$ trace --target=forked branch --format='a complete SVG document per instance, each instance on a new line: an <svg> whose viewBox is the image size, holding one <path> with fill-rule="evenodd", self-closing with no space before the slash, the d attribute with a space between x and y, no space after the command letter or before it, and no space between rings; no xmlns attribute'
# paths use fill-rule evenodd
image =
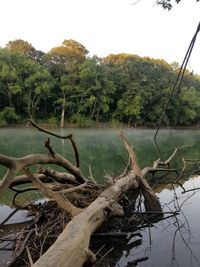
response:
<svg viewBox="0 0 200 267"><path fill-rule="evenodd" d="M16 178L17 174L25 168L28 167L40 164L55 164L62 167L67 171L74 176L77 182L77 183L81 184L86 182L87 180L81 173L79 169L72 164L66 159L54 151L52 147L50 146L50 142L49 139L46 143L46 146L50 153L50 155L40 154L31 154L24 157L18 158L13 158L3 155L0 154L0 164L8 168L8 170L4 177L0 183L0 196L2 196L3 192L13 183L11 182L16 182Z"/></svg>
<svg viewBox="0 0 200 267"><path fill-rule="evenodd" d="M82 210L76 207L67 199L63 197L60 193L53 191L43 184L38 178L38 177L33 174L28 168L24 168L24 172L25 172L27 176L29 176L32 181L33 185L35 185L46 197L54 200L57 202L58 206L65 210L70 216L71 217L73 217L79 213Z"/></svg>
<svg viewBox="0 0 200 267"><path fill-rule="evenodd" d="M64 135L59 135L52 132L41 127L33 121L30 118L28 121L27 127L30 124L31 125L40 131L55 137L66 140L67 138L70 141L73 149L76 162L76 167L78 168L80 167L80 163L78 151L76 144L73 138L73 135L71 133L67 135L63 136Z"/></svg>

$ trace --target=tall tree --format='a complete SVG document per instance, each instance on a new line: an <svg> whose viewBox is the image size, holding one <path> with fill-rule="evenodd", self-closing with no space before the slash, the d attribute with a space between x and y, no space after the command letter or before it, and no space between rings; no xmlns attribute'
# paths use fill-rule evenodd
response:
<svg viewBox="0 0 200 267"><path fill-rule="evenodd" d="M24 55L25 56L31 59L33 59L37 61L41 61L42 58L44 54L43 52L35 49L32 45L33 44L28 43L28 42L21 39L17 39L13 41L9 41L7 45L6 43L6 48L10 50L10 51L17 52Z"/></svg>
<svg viewBox="0 0 200 267"><path fill-rule="evenodd" d="M25 105L25 109L27 112L30 118L34 118L35 116L36 111L38 110L39 106L41 100L50 97L51 91L51 90L54 86L54 80L48 70L44 67L38 64L33 62L29 62L29 74L24 81L24 84L23 97Z"/></svg>
<svg viewBox="0 0 200 267"><path fill-rule="evenodd" d="M79 103L78 107L79 113L87 114L91 119L96 119L98 122L100 117L104 116L104 120L105 118L109 119L110 107L111 102L113 101L112 97L115 91L115 87L113 82L109 79L104 65L100 63L96 57L92 59L88 59L81 65L80 76L80 82Z"/></svg>
<svg viewBox="0 0 200 267"><path fill-rule="evenodd" d="M19 57L9 53L9 52L4 49L0 49L0 88L1 94L3 94L6 98L6 102L3 104L8 104L11 108L13 105L13 96L19 94L21 91L20 82L20 78L18 75L18 70L15 63L19 60Z"/></svg>
<svg viewBox="0 0 200 267"><path fill-rule="evenodd" d="M39 107L40 100L46 98L54 84L54 80L51 75L47 68L21 54L11 51L7 49L0 49L0 85L1 87L0 94L4 96L4 100L5 100L3 108L7 106L14 107L23 114L24 110L30 117L34 117L35 112Z"/></svg>
<svg viewBox="0 0 200 267"><path fill-rule="evenodd" d="M59 66L61 69L72 62L79 63L79 64L83 62L85 59L88 52L84 46L78 42L74 40L66 40L68 39L64 40L61 46L55 47L53 48L45 55L44 60L49 66L49 67L53 69L53 66Z"/></svg>
<svg viewBox="0 0 200 267"><path fill-rule="evenodd" d="M78 86L79 80L78 65L73 63L70 63L65 69L65 73L61 76L60 85L60 92L61 92L60 96L57 100L56 102L59 104L60 104L61 110L61 120L60 124L61 128L64 128L65 124L65 114L68 107L68 113L70 114L73 110L73 105L71 100L76 94L76 89ZM71 111L69 110L70 108L71 110Z"/></svg>
<svg viewBox="0 0 200 267"><path fill-rule="evenodd" d="M67 95L69 95L77 83L77 74L78 67L86 58L88 52L84 46L78 42L73 40L64 40L61 46L55 47L51 49L49 53L44 56L44 61L45 65L49 68L52 74L57 80L57 88L58 96L56 104L60 104L61 110L61 127L64 127L64 124L66 108L69 102L67 100Z"/></svg>

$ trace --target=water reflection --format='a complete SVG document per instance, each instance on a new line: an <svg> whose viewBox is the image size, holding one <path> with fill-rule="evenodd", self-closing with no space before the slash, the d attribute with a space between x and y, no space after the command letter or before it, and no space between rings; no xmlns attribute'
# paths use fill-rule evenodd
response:
<svg viewBox="0 0 200 267"><path fill-rule="evenodd" d="M120 248L111 252L116 261L116 266L125 267L131 262L140 266L152 266L156 267L179 266L200 266L198 262L200 253L200 216L198 215L199 199L199 190L193 191L182 194L183 190L179 185L160 184L160 179L156 189L165 211L178 210L181 208L181 212L177 217L169 218L156 223L153 227L142 229L142 238L137 236L116 244ZM89 175L89 165L92 165L92 175L100 182L104 182L104 176L107 172L112 176L118 176L124 168L124 164L120 158L121 156L126 162L128 159L128 155L119 136L119 130L104 130L106 129L90 130L71 129L66 133L74 132L80 156L81 168L86 177ZM46 153L43 143L46 135L35 130L14 129L0 129L0 152L7 155L19 157L31 153ZM145 130L127 129L125 132L135 149L141 168L152 165L152 162L158 158L158 153L153 142L154 130ZM200 143L199 132L192 130L176 130L172 132L176 140L177 146L194 145L181 150L177 156L171 167L176 168L180 171L182 168L181 157L199 159ZM168 157L172 152L174 148L174 144L168 131L162 130L158 138L164 157ZM73 161L74 158L72 149L69 143L51 137L52 143L57 152L62 154ZM191 178L187 177L188 181L183 182L184 189L187 190L200 187L200 177ZM10 205L13 196L12 192L8 190L3 199L2 203ZM5 210L10 213L10 207L0 206L0 218L2 221L5 216ZM25 203L29 197L38 198L38 193L34 192L21 198L21 202ZM157 182L158 176L151 177L153 184ZM5 168L0 168L0 175L3 176L5 172ZM167 179L174 179L174 174L171 174ZM144 261L136 262L137 259L145 259Z"/></svg>
<svg viewBox="0 0 200 267"><path fill-rule="evenodd" d="M6 264L12 255L13 253L13 241L15 240L18 235L15 229L19 229L24 226L24 221L27 220L26 216L26 212L23 210L17 210L5 205L0 205L0 256L0 266L6 266Z"/></svg>
<svg viewBox="0 0 200 267"><path fill-rule="evenodd" d="M72 129L68 130L63 130L65 134L70 132L74 133L80 155L81 169L85 176L89 176L89 165L91 165L93 175L99 182L103 182L105 179L104 177L106 173L114 176L118 176L124 168L124 164L120 158L122 157L126 162L128 158L128 155L119 136L121 130L103 129L99 129L93 130L89 129ZM45 133L41 133L34 129L9 129L0 129L0 153L12 156L20 157L32 153L46 153L43 143L46 137ZM134 147L138 158L139 164L141 168L152 165L152 161L156 160L159 156L153 141L154 130L124 129L125 133ZM198 158L200 149L200 142L199 131L195 130L174 130L173 134L176 139L176 143L180 146L191 144L194 146L188 148L182 149L177 155L173 163L173 167L181 169L182 166L178 166L180 163L180 159L183 155L188 158ZM162 150L163 156L168 157L174 149L174 144L171 140L171 136L168 131L163 130L159 133L158 142ZM70 143L67 141L63 142L55 137L51 137L51 141L56 151L62 154L73 162L74 162L74 155ZM5 172L5 168L0 168L0 176L2 177ZM60 134L60 130L56 132ZM4 202L8 202L5 198Z"/></svg>
<svg viewBox="0 0 200 267"><path fill-rule="evenodd" d="M123 248L123 254L117 262L115 266L118 267L123 267L128 266L128 263L137 261L137 259L145 259L145 261L140 262L137 266L147 267L164 266L162 267L175 266L179 266L183 267L190 266L200 266L200 217L198 213L200 194L200 190L196 190L183 194L183 190L179 187L172 190L164 189L159 195L160 200L163 205L164 211L180 210L180 214L161 221L157 223L152 227L143 229L142 234L142 243L130 250L128 245L128 249ZM188 181L183 184L185 189L189 190L200 187L200 177L196 177ZM134 266L136 265L129 265Z"/></svg>

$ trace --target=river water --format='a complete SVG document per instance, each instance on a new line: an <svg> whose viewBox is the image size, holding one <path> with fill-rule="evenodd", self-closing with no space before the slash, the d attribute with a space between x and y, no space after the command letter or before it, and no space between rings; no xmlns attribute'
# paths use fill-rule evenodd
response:
<svg viewBox="0 0 200 267"><path fill-rule="evenodd" d="M139 263L138 266L146 266L150 267L169 266L200 266L200 216L198 208L200 204L200 177L196 174L190 174L185 177L183 184L185 190L196 189L183 194L183 190L180 186L167 184L163 183L164 180L159 175L151 179L152 184L157 184L155 189L163 206L163 210L167 212L182 209L179 215L156 223L153 227L141 229L142 241L135 244L134 238L127 241L128 245L122 246L117 258L116 266L124 267L127 266L128 262L147 257L148 259ZM128 155L120 138L120 129L64 129L63 134L73 133L78 147L81 165L81 169L85 176L89 176L89 166L91 166L93 176L98 182L102 183L107 179L104 177L110 175L116 178L124 169L124 164L128 159ZM154 160L161 156L165 160L173 151L175 146L184 146L176 156L173 163L172 167L181 171L182 167L181 158L200 159L200 138L198 130L160 130L158 137L158 142L161 153L160 155L153 141L155 130L133 129L122 129L125 133L135 149L140 167L151 166ZM47 136L33 129L26 128L16 129L2 128L0 131L0 153L10 156L20 157L32 153L46 153L43 142ZM12 199L13 193L8 189L1 199L0 208L0 223L12 212ZM68 142L51 137L51 142L56 151L62 154L73 162L74 158L72 148ZM21 204L25 204L29 200L41 197L35 190L33 193L28 193L21 196L18 200ZM19 222L25 220L25 212L19 211L6 223ZM10 252L0 251L0 266L4 266ZM190 164L186 170L194 171L198 169L198 164ZM0 172L1 178L6 173L6 168L0 168ZM172 175L167 177L168 180L176 179ZM112 244L114 249L117 244ZM59 129L54 131L60 133Z"/></svg>

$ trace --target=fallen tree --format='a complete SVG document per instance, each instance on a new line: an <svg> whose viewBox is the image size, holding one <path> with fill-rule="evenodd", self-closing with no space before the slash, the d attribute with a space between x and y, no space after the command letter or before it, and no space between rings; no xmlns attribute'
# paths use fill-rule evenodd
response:
<svg viewBox="0 0 200 267"><path fill-rule="evenodd" d="M88 266L92 266L95 262L95 256L89 248L91 235L98 229L109 216L123 216L123 208L119 203L122 198L131 190L141 192L144 198L144 205L147 212L154 212L162 216L162 208L157 197L145 178L148 173L159 171L174 171L169 168L169 164L177 152L177 148L165 163L160 160L154 162L153 167L147 167L141 170L137 163L136 155L126 137L122 134L120 135L130 156L131 170L125 169L124 173L116 180L107 185L96 185L94 179L90 180L84 176L79 169L79 155L74 141L72 135L64 136L57 136L58 138L69 139L73 147L76 161L75 165L57 153L51 145L49 138L45 142L45 146L50 154L35 154L20 158L14 158L3 155L0 155L0 164L8 168L7 172L0 184L0 196L8 188L15 190L17 185L23 183L32 182L34 186L30 189L37 189L41 191L44 196L55 201L59 207L65 211L70 220L63 231L58 237L54 244L32 265L36 267L51 266L69 267ZM78 192L86 192L91 192L95 191L94 201L79 208L76 204L79 197ZM40 166L36 174L29 168L38 164L42 165L49 164L55 164L63 167L67 172L61 173ZM30 120L30 123L39 130L55 136L55 134L43 129ZM53 179L54 183L49 183ZM23 170L24 174L20 175Z"/></svg>

